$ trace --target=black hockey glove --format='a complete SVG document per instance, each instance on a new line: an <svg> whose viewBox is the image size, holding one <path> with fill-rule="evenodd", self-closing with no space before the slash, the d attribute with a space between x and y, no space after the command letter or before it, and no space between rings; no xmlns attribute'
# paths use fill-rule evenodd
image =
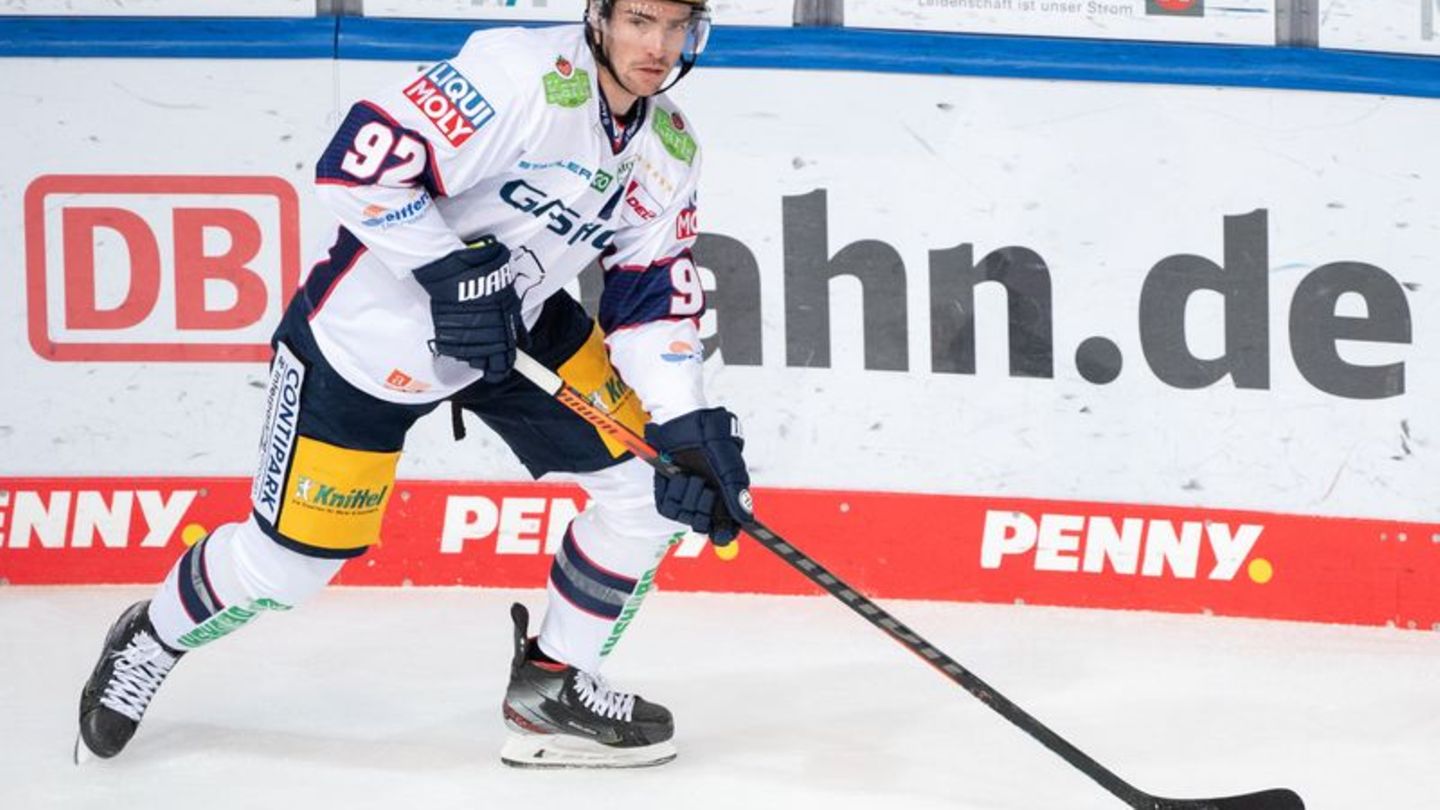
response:
<svg viewBox="0 0 1440 810"><path fill-rule="evenodd" d="M458 359L482 371L485 382L496 383L506 378L514 366L516 349L529 344L521 313L520 299L514 289L514 274L509 265L510 251L493 237L483 237L476 242L415 270L414 277L428 291L435 336L430 348L434 353Z"/></svg>
<svg viewBox="0 0 1440 810"><path fill-rule="evenodd" d="M726 409L720 407L694 411L659 425L649 423L645 430L645 440L688 473L671 478L657 472L655 480L656 507L663 516L688 525L696 531L709 534L716 545L728 545L738 534L737 522L750 521L753 507L748 489L749 477L742 454L744 444L737 417Z"/></svg>

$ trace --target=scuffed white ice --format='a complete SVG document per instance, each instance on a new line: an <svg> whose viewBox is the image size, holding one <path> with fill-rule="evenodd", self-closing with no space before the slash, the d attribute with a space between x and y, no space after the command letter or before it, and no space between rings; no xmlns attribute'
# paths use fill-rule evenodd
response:
<svg viewBox="0 0 1440 810"><path fill-rule="evenodd" d="M254 626L185 658L161 691L135 740L119 759L72 765L77 695L110 621L149 588L7 587L0 597L0 808L183 810L263 807L428 810L561 806L705 810L887 807L1004 810L1119 808L1118 801L832 599L656 593L605 671L613 683L669 705L677 716L679 759L661 768L627 772L535 772L506 769L495 759L504 734L498 711L510 650L508 603L519 597L539 613L542 592L445 589L333 589L291 614L266 616ZM1142 789L1174 796L1212 796L1284 785L1299 790L1312 810L1440 807L1440 637L1432 633L1069 609L886 602L901 619L1059 733Z"/></svg>

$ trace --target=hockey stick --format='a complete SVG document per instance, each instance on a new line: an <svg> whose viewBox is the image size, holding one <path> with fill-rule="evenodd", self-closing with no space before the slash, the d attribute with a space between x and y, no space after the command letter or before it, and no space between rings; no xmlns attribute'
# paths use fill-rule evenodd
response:
<svg viewBox="0 0 1440 810"><path fill-rule="evenodd" d="M1176 799L1157 797L1132 786L1037 720L944 653L757 520L741 523L744 531L791 566L957 684L1135 810L1305 810L1301 797L1289 789L1275 789L1229 797L1202 799ZM515 362L517 371L560 403L615 440L663 474L672 476L682 474L682 470L640 437L534 359L520 351Z"/></svg>

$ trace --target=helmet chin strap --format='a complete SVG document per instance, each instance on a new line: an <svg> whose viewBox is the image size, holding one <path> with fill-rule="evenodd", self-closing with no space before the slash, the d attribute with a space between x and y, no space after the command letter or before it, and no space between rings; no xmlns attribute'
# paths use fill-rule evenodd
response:
<svg viewBox="0 0 1440 810"><path fill-rule="evenodd" d="M598 25L592 26L587 22L587 37L597 64L604 70L627 92L637 97L648 97L629 88L618 74L610 60L603 35ZM696 62L694 57L687 58L681 55L678 74L652 95L663 94L673 87L692 70Z"/></svg>

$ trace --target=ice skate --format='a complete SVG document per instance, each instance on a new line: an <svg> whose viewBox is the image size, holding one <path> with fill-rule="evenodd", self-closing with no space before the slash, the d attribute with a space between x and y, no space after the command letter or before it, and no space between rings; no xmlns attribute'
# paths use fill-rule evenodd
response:
<svg viewBox="0 0 1440 810"><path fill-rule="evenodd" d="M569 666L536 660L533 641L528 638L528 611L517 603L511 608L515 626L515 652L503 712L510 733L501 753L502 762L515 767L626 768L651 766L668 762L677 755L673 742L673 721L670 711L635 695L612 690L601 678Z"/></svg>
<svg viewBox="0 0 1440 810"><path fill-rule="evenodd" d="M79 730L74 753L77 765L93 756L109 758L120 753L133 736L152 698L182 653L168 649L158 640L148 616L149 600L135 603L123 613L107 633L100 658L82 692L79 715Z"/></svg>

